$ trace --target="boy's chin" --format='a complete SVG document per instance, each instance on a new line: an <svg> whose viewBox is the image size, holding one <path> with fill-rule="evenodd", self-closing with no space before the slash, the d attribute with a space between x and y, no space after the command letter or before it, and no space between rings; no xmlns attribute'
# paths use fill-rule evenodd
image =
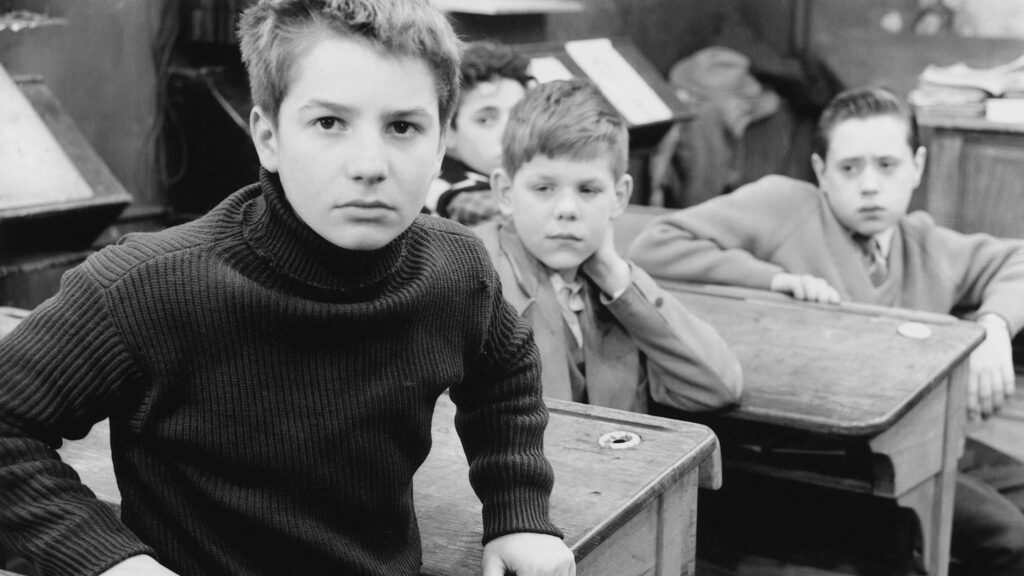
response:
<svg viewBox="0 0 1024 576"><path fill-rule="evenodd" d="M895 223L889 222L874 221L867 223L861 223L851 228L858 234L869 237L874 236L892 227Z"/></svg>
<svg viewBox="0 0 1024 576"><path fill-rule="evenodd" d="M401 234L403 230L377 229L370 230L352 230L345 234L340 234L324 238L336 247L354 251L368 251L377 250L383 248Z"/></svg>
<svg viewBox="0 0 1024 576"><path fill-rule="evenodd" d="M563 257L559 258L550 258L542 259L541 262L552 272L557 273L565 277L571 278L576 276L582 264L583 260L578 258Z"/></svg>

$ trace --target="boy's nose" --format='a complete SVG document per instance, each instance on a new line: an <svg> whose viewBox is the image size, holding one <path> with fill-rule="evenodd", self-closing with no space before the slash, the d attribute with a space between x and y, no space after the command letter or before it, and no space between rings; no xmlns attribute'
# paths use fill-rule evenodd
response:
<svg viewBox="0 0 1024 576"><path fill-rule="evenodd" d="M369 185L380 183L386 179L387 171L382 142L374 138L365 138L351 148L351 155L348 161L348 167L349 177L358 182Z"/></svg>
<svg viewBox="0 0 1024 576"><path fill-rule="evenodd" d="M563 191L557 195L555 207L557 218L561 220L577 220L579 213L578 201L575 194L570 191Z"/></svg>
<svg viewBox="0 0 1024 576"><path fill-rule="evenodd" d="M868 167L862 174L860 180L860 185L862 194L867 195L877 194L879 189L879 174L874 170Z"/></svg>

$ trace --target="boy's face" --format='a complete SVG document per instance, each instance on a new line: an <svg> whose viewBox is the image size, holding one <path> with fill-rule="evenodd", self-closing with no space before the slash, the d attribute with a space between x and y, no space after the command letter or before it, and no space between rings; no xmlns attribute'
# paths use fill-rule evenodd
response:
<svg viewBox="0 0 1024 576"><path fill-rule="evenodd" d="M446 137L448 154L464 163L472 169L482 174L488 175L501 165L501 138L512 107L525 95L525 88L517 81L501 77L496 77L490 81L479 83L463 94L453 124L449 129Z"/></svg>
<svg viewBox="0 0 1024 576"><path fill-rule="evenodd" d="M625 210L632 188L632 178L627 174L616 180L611 169L611 163L606 154L600 154L593 159L583 160L537 156L522 165L511 180L502 168L494 172L492 185L500 197L502 213L511 218L522 241L528 251L550 269L560 273L568 279L574 279L580 265L594 254L611 234L612 222Z"/></svg>
<svg viewBox="0 0 1024 576"><path fill-rule="evenodd" d="M364 41L322 32L296 60L290 75L290 86L281 104L276 126L257 106L250 119L253 137L263 167L279 173L286 197L298 216L323 238L340 247L357 250L380 249L408 228L422 207L428 188L438 171L443 153L437 94L431 70L423 60L393 56Z"/></svg>
<svg viewBox="0 0 1024 576"><path fill-rule="evenodd" d="M826 160L813 154L812 162L820 187L827 196L831 209L839 221L850 230L868 236L876 234L892 226L902 216L906 214L912 194L919 184L922 176L925 159L924 147L914 151L908 144L908 124L904 119L891 115L844 120L833 127L829 136L829 147Z"/></svg>

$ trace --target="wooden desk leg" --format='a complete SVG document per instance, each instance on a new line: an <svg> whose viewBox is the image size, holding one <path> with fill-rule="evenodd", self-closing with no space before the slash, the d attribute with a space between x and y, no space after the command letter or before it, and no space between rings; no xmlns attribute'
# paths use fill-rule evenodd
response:
<svg viewBox="0 0 1024 576"><path fill-rule="evenodd" d="M690 473L660 497L658 510L657 569L656 576L691 576L695 574L695 561L697 526L697 512L698 474Z"/></svg>
<svg viewBox="0 0 1024 576"><path fill-rule="evenodd" d="M950 547L957 462L963 450L963 433L966 414L966 393L968 373L968 364L966 360L954 368L944 384L948 391L945 415L945 429L942 466L939 473L897 498L899 504L914 511L921 523L922 547L920 560L923 570L932 575L947 576L950 557Z"/></svg>

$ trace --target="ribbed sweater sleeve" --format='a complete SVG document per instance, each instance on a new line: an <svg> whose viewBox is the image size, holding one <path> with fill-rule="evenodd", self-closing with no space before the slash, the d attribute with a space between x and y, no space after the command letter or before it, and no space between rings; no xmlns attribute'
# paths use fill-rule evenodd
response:
<svg viewBox="0 0 1024 576"><path fill-rule="evenodd" d="M0 357L5 365L0 372L0 542L35 561L44 575L86 576L102 572L126 557L153 552L80 482L76 473L55 454L62 437L79 438L85 435L93 424L103 418L105 408L117 402L125 383L137 379L138 374L106 309L102 291L81 267L66 274L59 295L45 303L0 343Z"/></svg>
<svg viewBox="0 0 1024 576"><path fill-rule="evenodd" d="M548 419L540 382L540 357L530 329L503 298L498 278L492 267L486 263L487 276L485 282L491 291L491 308L484 341L478 356L464 381L451 389L451 397L457 406L456 423L470 466L470 481L483 505L483 544L502 535L519 532L532 532L563 536L549 519L549 500L554 480L553 472L543 452L543 435Z"/></svg>

